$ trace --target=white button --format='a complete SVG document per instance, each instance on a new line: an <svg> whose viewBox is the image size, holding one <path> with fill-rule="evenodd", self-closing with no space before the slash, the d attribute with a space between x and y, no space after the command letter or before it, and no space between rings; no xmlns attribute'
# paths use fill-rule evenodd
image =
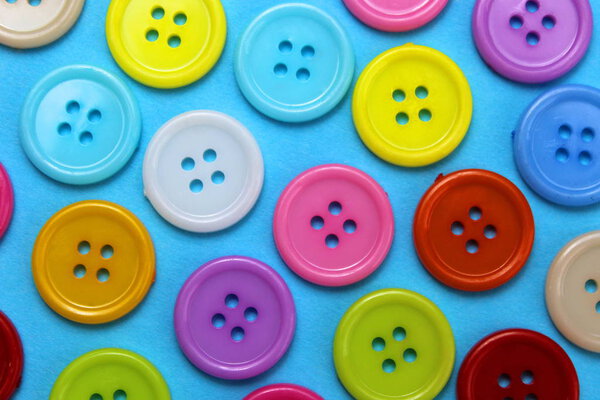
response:
<svg viewBox="0 0 600 400"><path fill-rule="evenodd" d="M143 177L145 194L160 215L174 225L182 229L195 232L211 232L224 229L234 224L244 217L253 207L261 191L264 177L264 167L263 160L259 147L251 133L239 122L231 117L221 113L212 111L192 111L175 117L160 128L151 141L146 152L143 167Z"/></svg>

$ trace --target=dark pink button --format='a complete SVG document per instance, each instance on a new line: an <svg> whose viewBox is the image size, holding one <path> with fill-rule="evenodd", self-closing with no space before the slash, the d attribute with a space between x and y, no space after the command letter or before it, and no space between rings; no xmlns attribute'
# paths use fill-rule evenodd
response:
<svg viewBox="0 0 600 400"><path fill-rule="evenodd" d="M245 397L244 400L323 400L323 398L310 390L298 385L288 384L274 384L256 390Z"/></svg>
<svg viewBox="0 0 600 400"><path fill-rule="evenodd" d="M1 239L7 229L11 219L13 211L14 205L13 189L7 172L0 162L0 237Z"/></svg>

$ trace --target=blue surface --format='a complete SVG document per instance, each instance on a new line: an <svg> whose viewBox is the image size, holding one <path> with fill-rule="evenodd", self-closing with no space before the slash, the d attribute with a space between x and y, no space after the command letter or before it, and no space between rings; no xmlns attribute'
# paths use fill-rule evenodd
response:
<svg viewBox="0 0 600 400"><path fill-rule="evenodd" d="M524 108L544 91L558 83L598 84L600 76L598 62L600 42L595 39L582 63L566 77L548 85L526 86L510 82L489 71L475 50L470 31L471 0L452 0L438 19L414 33L386 34L367 28L354 19L339 1L306 1L332 14L347 29L357 55L357 74L374 57L389 48L409 42L431 46L449 55L463 69L473 89L474 115L471 128L461 146L448 158L428 168L408 169L392 166L378 159L363 146L352 125L349 95L332 113L312 123L297 125L280 124L261 115L246 102L236 86L233 70L233 52L237 38L255 16L275 3L269 0L223 0L229 23L229 36L223 57L207 77L185 89L162 91L146 88L125 77L111 58L104 37L104 18L108 0L88 0L80 21L68 35L53 45L34 51L15 51L0 47L0 119L2 123L0 157L14 180L17 206L12 224L0 245L0 308L14 321L23 338L26 355L24 380L15 400L34 400L46 398L58 374L74 359L87 351L110 346L128 348L150 359L164 375L176 400L199 399L239 400L250 391L265 384L284 381L306 385L331 400L350 398L336 379L332 358L332 340L337 323L346 309L362 295L381 288L398 287L414 290L432 299L448 317L457 339L457 358L453 377L439 399L454 399L456 373L468 349L485 335L502 328L521 327L537 330L552 337L568 351L580 376L583 400L597 400L598 366L600 355L578 349L563 338L552 325L544 305L544 282L550 262L559 249L575 236L600 227L600 208L569 209L548 203L528 189L517 173L512 154L511 135ZM84 326L64 320L45 305L35 289L30 269L31 250L38 231L51 215L68 204L85 199L107 199L129 208L145 223L154 240L158 261L157 281L144 302L127 317L103 326ZM242 382L221 381L203 374L188 363L176 344L172 315L177 293L189 274L209 259L231 254L252 256L266 262L282 274L294 296L298 312L297 334L286 356L271 370L260 377ZM419 263L412 245L411 225L416 203L438 174L465 168L486 168L500 173L517 183L530 201L536 221L537 235L531 259L517 277L500 289L478 294L453 291L434 280ZM204 108L225 112L240 120L253 132L263 152L267 174L263 192L254 210L240 223L224 232L208 235L188 234L162 221L142 195L142 154L154 132L171 117L188 110ZM338 289L317 287L297 277L281 262L271 236L271 220L278 196L291 179L309 167L330 162L346 163L361 168L375 178L388 191L395 211L397 232L389 258L373 276L354 286ZM135 153L130 163L109 181L88 187L66 186L47 178L29 163L18 142L19 113L29 88L50 71L63 65L84 63L99 66L125 79L139 101L144 125L140 150ZM596 14L600 16L600 2L592 2Z"/></svg>

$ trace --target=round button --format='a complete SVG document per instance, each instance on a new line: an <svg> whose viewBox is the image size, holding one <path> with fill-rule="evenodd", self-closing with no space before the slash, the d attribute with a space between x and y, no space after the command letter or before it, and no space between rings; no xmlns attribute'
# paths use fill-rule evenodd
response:
<svg viewBox="0 0 600 400"><path fill-rule="evenodd" d="M470 291L482 291L497 287L507 282L518 273L528 259L534 241L534 222L532 212L526 199L516 186L504 177L489 171L472 169L458 171L446 176L440 175L424 195L419 204L415 215L413 229L415 246L419 257L424 266L436 279L453 288Z"/></svg>
<svg viewBox="0 0 600 400"><path fill-rule="evenodd" d="M316 8L308 5L294 4L284 4L269 9L256 18L245 31L238 45L235 56L235 71L239 87L246 98L256 109L272 118L287 122L302 122L317 118L327 113L339 103L346 93L352 80L354 71L354 57L351 44L343 28L331 16Z"/></svg>
<svg viewBox="0 0 600 400"><path fill-rule="evenodd" d="M208 73L220 58L226 40L226 18L220 0L162 0L150 2L143 0L112 0L107 14L106 27L107 42L114 58L121 68L132 78L145 85L158 88L174 88L184 86L196 81Z"/></svg>
<svg viewBox="0 0 600 400"><path fill-rule="evenodd" d="M21 383L24 360L22 344L17 330L7 316L0 311L0 399L9 399Z"/></svg>
<svg viewBox="0 0 600 400"><path fill-rule="evenodd" d="M410 0L400 1L378 0L343 0L346 6L354 16L370 27L383 31L396 32L402 32L412 30L420 27L430 22L444 9L447 4L448 0Z"/></svg>
<svg viewBox="0 0 600 400"><path fill-rule="evenodd" d="M12 186L9 176L4 166L0 163L0 239L2 238L8 228L13 213L14 203L14 198Z"/></svg>
<svg viewBox="0 0 600 400"><path fill-rule="evenodd" d="M419 399L433 399L445 386L453 369L455 353L455 345L450 325L438 307L428 299L417 293L411 291L398 289L385 289L373 292L361 298L349 308L338 325L334 340L334 361L339 379L353 397L360 400Z"/></svg>
<svg viewBox="0 0 600 400"><path fill-rule="evenodd" d="M175 330L180 347L192 364L208 374L225 379L247 379L260 374L274 366L287 350L294 335L296 318L294 302L288 287L283 280L272 268L257 260L245 257L233 256L212 260L195 271L188 279L179 293L175 308Z"/></svg>
<svg viewBox="0 0 600 400"><path fill-rule="evenodd" d="M513 329L497 332L483 339L472 348L464 360L459 372L457 382L457 400L502 399L546 399L579 400L579 384L575 368L565 351L551 339L537 332L520 329Z"/></svg>
<svg viewBox="0 0 600 400"><path fill-rule="evenodd" d="M121 169L128 161L138 145L141 131L141 119L137 104L132 94L122 81L105 71L95 67L85 66L68 66L52 72L40 81L31 91L26 99L21 118L21 142L25 152L33 164L46 175L61 182L71 184L92 184L106 179Z"/></svg>
<svg viewBox="0 0 600 400"><path fill-rule="evenodd" d="M133 352L121 349L107 348L90 352L79 357L65 368L56 381L52 389L49 400L78 399L116 399L171 400L171 398L167 384L159 371L147 359Z"/></svg>
<svg viewBox="0 0 600 400"><path fill-rule="evenodd" d="M110 202L97 200L78 202L66 207L50 218L39 233L33 249L32 266L34 280L40 294L49 307L65 318L81 323L96 324L112 321L126 315L143 300L155 278L155 261L154 250L150 236L141 221L127 209Z"/></svg>
<svg viewBox="0 0 600 400"><path fill-rule="evenodd" d="M244 400L323 400L323 398L310 390L298 385L290 384L274 384L258 389L245 397Z"/></svg>
<svg viewBox="0 0 600 400"><path fill-rule="evenodd" d="M436 162L450 154L461 142L469 127L472 114L472 99L469 84L459 67L443 53L427 47L409 44L386 51L378 56L364 69L359 78L354 91L352 109L355 126L364 144L379 157L390 163L410 167L423 166Z"/></svg>
<svg viewBox="0 0 600 400"><path fill-rule="evenodd" d="M145 194L157 212L170 223L182 229L195 232L211 232L224 229L238 222L251 210L257 200L262 188L264 176L264 166L261 152L252 134L238 121L224 114L212 111L191 111L175 117L162 126L152 139L147 149L143 166L143 178Z"/></svg>
<svg viewBox="0 0 600 400"><path fill-rule="evenodd" d="M56 40L68 32L78 19L83 7L85 0L56 0L52 1L32 0L7 0L0 2L0 44L16 48L31 48L43 46Z"/></svg>
<svg viewBox="0 0 600 400"><path fill-rule="evenodd" d="M549 313L555 325L564 336L575 344L585 349L600 353L600 326L598 322L600 315L600 271L597 266L600 259L600 231L593 231L580 236L568 243L556 256L549 270L546 283L546 302Z"/></svg>
<svg viewBox="0 0 600 400"><path fill-rule="evenodd" d="M523 179L539 195L552 202L567 206L584 206L600 202L600 150L600 122L600 90L588 86L572 85L565 85L550 90L535 100L524 113L514 134L514 152L516 164Z"/></svg>
<svg viewBox="0 0 600 400"><path fill-rule="evenodd" d="M338 164L331 164L314 167L297 176L286 188L279 199L274 216L274 236L277 249L285 262L296 274L309 281L324 286L339 286L351 284L364 279L377 269L386 257L391 246L394 233L394 218L392 208L387 195L381 186L367 174L355 168Z"/></svg>

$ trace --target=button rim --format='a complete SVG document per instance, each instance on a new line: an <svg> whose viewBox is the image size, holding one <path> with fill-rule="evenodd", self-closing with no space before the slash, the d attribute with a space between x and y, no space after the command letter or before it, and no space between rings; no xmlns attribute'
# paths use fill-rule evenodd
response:
<svg viewBox="0 0 600 400"><path fill-rule="evenodd" d="M291 400L298 400L301 398L304 400L323 400L323 398L319 395L307 388L296 384L288 384L285 383L281 384L272 384L256 389L242 400L290 400L287 396L294 396Z"/></svg>
<svg viewBox="0 0 600 400"><path fill-rule="evenodd" d="M7 231L11 222L14 209L14 193L11 181L7 171L1 162L0 165L0 196L2 197L0 200L0 238L1 240Z"/></svg>
<svg viewBox="0 0 600 400"><path fill-rule="evenodd" d="M13 366L9 370L8 376L4 377L0 377L0 398L9 399L16 390L17 390L21 383L24 364L24 355L22 343L19 333L14 325L7 315L0 311L0 337L2 338L3 344L11 350L10 357L13 359L8 362Z"/></svg>

